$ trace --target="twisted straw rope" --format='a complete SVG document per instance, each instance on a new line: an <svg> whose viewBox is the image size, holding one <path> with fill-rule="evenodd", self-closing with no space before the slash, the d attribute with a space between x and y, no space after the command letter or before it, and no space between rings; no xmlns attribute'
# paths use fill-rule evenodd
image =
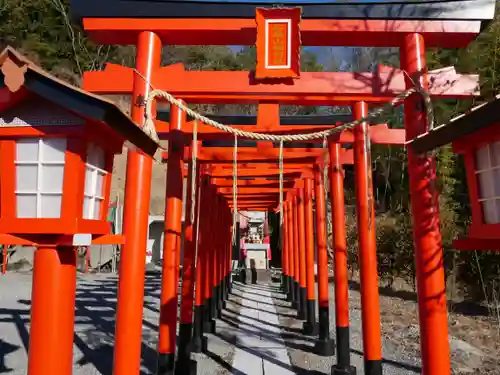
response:
<svg viewBox="0 0 500 375"><path fill-rule="evenodd" d="M324 142L324 148L327 137L352 129L360 124L381 116L388 112L416 92L421 95L424 101L428 123L429 130L434 129L434 118L432 105L430 95L405 72L406 77L412 82L413 87L403 92L381 107L377 108L363 118L346 123L340 126L321 131L303 134L285 135L276 135L263 133L243 131L220 123L198 113L191 109L182 102L166 91L154 89L150 92L146 100L145 117L145 121L143 131L153 139L159 141L153 118L152 109L153 100L157 97L165 99L172 105L176 106L187 114L195 119L195 125L193 135L193 140L197 139L197 122L200 121L207 125L212 126L222 131L235 135L233 166L233 218L232 243L235 244L236 238L237 204L237 159L238 137L265 141L280 142L280 154L279 158L280 172L280 192L279 201L280 214L282 217L283 211L283 142L306 141L323 138ZM197 152L196 146L193 146L193 156L194 160L192 173L195 169L196 157ZM193 177L192 182L192 192L195 191L195 182ZM194 209L191 213L191 219L194 215ZM282 226L282 218L280 218L280 223ZM136 71L137 74L142 75Z"/></svg>
<svg viewBox="0 0 500 375"><path fill-rule="evenodd" d="M415 86L403 92L383 106L377 108L363 118L349 122L339 126L316 132L302 134L284 135L278 135L245 131L222 124L196 112L166 91L156 89L150 92L146 100L146 109L145 113L146 121L142 130L154 139L158 139L155 128L152 111L152 104L154 99L158 97L167 100L169 103L178 107L196 120L225 132L232 134L238 137L264 141L281 142L308 141L328 137L353 128L358 125L364 122L368 122L388 112L410 96L415 93L420 94L424 100L430 129L434 128L434 122L433 111L430 98L427 92L421 87L414 85Z"/></svg>

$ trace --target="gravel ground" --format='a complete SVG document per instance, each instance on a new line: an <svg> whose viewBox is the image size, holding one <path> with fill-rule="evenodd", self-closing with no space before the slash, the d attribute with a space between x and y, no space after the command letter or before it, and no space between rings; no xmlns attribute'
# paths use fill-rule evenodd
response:
<svg viewBox="0 0 500 375"><path fill-rule="evenodd" d="M383 291L380 296L383 365L384 375L421 374L419 341L418 308L414 294L405 292L400 293ZM475 374L488 375L500 374L500 345L498 323L485 316L458 311L452 307L449 313L449 327L452 364L452 374L457 375ZM288 303L283 301L284 295L278 293L275 297L275 303L279 305L280 323L286 327L290 359L299 374L329 374L331 366L335 363L335 357L321 357L310 353L314 340L299 334L303 323L295 319L295 310L291 309ZM358 374L363 373L361 316L359 284L351 281L350 300L351 341L351 362L358 370ZM334 285L330 283L330 337L335 337Z"/></svg>
<svg viewBox="0 0 500 375"><path fill-rule="evenodd" d="M457 375L465 375L469 374L482 375L500 375L500 348L499 321L488 315L487 309L478 308L462 303L456 303L449 306L448 313L450 346L452 363L452 374ZM386 338L398 345L398 350L405 353L412 352L416 356L420 356L419 337L418 306L415 300L415 292L399 292L383 289L380 299L382 331Z"/></svg>
<svg viewBox="0 0 500 375"><path fill-rule="evenodd" d="M78 275L74 351L74 375L111 375L115 316L117 277L109 275ZM25 374L27 366L27 349L29 338L29 322L31 283L31 273L10 272L4 276L0 276L0 372L15 375ZM419 336L416 301L407 293L392 294L382 293L380 297L384 371L385 375L400 375L419 374ZM500 375L498 324L486 316L466 314L458 307L451 308L450 319L450 336L454 375L477 374ZM290 308L283 295L276 293L274 299L280 323L284 327L281 335L286 343L291 364L295 373L313 375L328 374L335 361L334 357L321 357L311 354L315 339L301 335L302 322L295 319L295 311ZM144 306L142 361L142 375L154 374L156 363L157 330L159 307L160 274L147 274L146 279L146 289ZM223 338L233 335L235 327L223 320L217 320L217 335L208 335L209 349L207 353L193 356L198 362L198 375L226 375L235 374L232 364L235 348ZM351 283L350 304L352 364L358 368L358 375L363 373L360 297L356 283ZM233 290L225 317L237 316L242 301L237 288ZM335 324L333 297L333 285L330 285L330 335L334 338ZM246 289L260 288L249 284ZM259 283L263 279L259 274Z"/></svg>
<svg viewBox="0 0 500 375"><path fill-rule="evenodd" d="M117 283L117 277L109 275L78 275L74 351L74 375L112 375L112 358L114 342L114 329ZM31 286L31 273L8 272L5 276L0 276L0 373L8 373L12 375L21 375L26 373L27 365L27 350L29 339L29 329ZM143 322L142 375L155 374L156 364L157 329L159 314L159 298L161 278L160 274L147 274L146 279ZM233 348L221 344L216 336L208 335L209 343L209 353L195 357L199 361L198 374L214 375L231 373L224 367L225 361L231 361ZM223 322L217 322L218 330L228 329ZM237 301L237 297L233 297Z"/></svg>
<svg viewBox="0 0 500 375"><path fill-rule="evenodd" d="M280 314L280 323L285 326L288 333L285 334L288 339L289 355L292 363L295 367L298 374L330 374L331 368L335 361L335 357L322 357L311 353L314 343L314 338L301 335L302 322L294 318L296 312L289 307L288 303L283 301L284 295L277 295L275 301L282 306L277 310ZM385 375L407 375L420 374L419 360L413 353L400 351L393 341L384 336L382 341L383 357L383 370ZM351 346L351 364L355 366L358 370L358 374L362 374L364 370L362 351L361 313L360 306L360 294L356 291L351 291L350 296ZM330 334L333 339L335 336L335 319L333 298L330 298ZM330 296L333 296L333 285L330 285Z"/></svg>

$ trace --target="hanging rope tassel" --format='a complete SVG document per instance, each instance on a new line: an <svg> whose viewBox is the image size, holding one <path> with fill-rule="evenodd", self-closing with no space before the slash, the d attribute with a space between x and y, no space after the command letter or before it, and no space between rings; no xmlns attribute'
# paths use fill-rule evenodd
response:
<svg viewBox="0 0 500 375"><path fill-rule="evenodd" d="M328 141L326 135L323 139L323 177L323 183L325 198L325 202L328 202L328 187L327 183L328 179L328 163L329 165L328 158L329 153L328 150Z"/></svg>

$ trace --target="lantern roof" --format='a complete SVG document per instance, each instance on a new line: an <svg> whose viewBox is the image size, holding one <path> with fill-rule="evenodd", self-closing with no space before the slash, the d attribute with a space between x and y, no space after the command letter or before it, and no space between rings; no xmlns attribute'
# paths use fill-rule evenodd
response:
<svg viewBox="0 0 500 375"><path fill-rule="evenodd" d="M409 142L415 151L419 153L425 152L450 143L463 137L467 136L492 125L500 122L500 94L498 94L492 100L473 107L466 112L450 120L448 123L441 125Z"/></svg>
<svg viewBox="0 0 500 375"><path fill-rule="evenodd" d="M153 156L160 145L150 137L124 112L112 101L103 97L95 95L69 84L45 71L8 45L0 54L0 111L2 112L19 102L20 94L24 91L34 94L80 117L94 122L104 127L108 127L120 136L128 147L136 148L149 155Z"/></svg>

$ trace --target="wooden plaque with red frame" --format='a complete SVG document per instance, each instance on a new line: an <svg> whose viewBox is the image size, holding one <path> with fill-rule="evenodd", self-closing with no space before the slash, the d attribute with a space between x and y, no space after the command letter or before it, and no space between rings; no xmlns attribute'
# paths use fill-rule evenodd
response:
<svg viewBox="0 0 500 375"><path fill-rule="evenodd" d="M256 37L257 62L255 74L255 78L260 79L269 79L298 78L300 75L300 30L301 8L256 8L257 39Z"/></svg>

